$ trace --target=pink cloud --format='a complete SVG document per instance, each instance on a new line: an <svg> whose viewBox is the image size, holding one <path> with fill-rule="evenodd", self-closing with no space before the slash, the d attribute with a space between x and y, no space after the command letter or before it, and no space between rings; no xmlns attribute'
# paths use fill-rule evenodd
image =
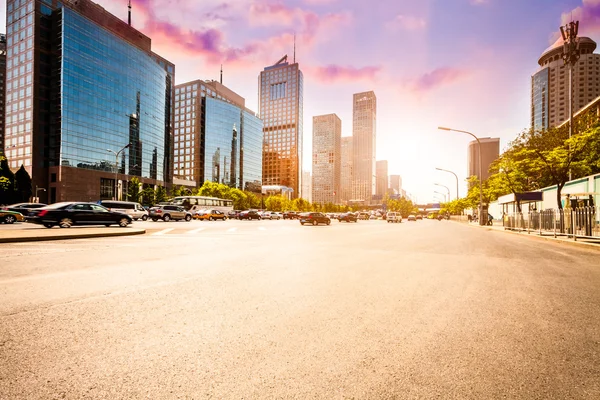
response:
<svg viewBox="0 0 600 400"><path fill-rule="evenodd" d="M332 65L317 67L312 67L305 68L309 73L319 80L323 82L347 81L366 80L375 80L376 76L381 70L381 66L370 66L359 68L348 66L341 66L332 64Z"/></svg>
<svg viewBox="0 0 600 400"><path fill-rule="evenodd" d="M422 18L417 17L408 15L399 15L385 25L390 30L394 31L400 29L412 31L426 28L427 24L426 20Z"/></svg>
<svg viewBox="0 0 600 400"><path fill-rule="evenodd" d="M583 0L582 5L568 12L562 13L561 18L561 26L568 24L571 20L580 21L579 30L579 36L585 35L596 34L600 32L600 0ZM557 30L552 38L561 39L560 33Z"/></svg>
<svg viewBox="0 0 600 400"><path fill-rule="evenodd" d="M452 83L470 74L466 70L449 67L442 67L422 75L416 79L408 82L407 86L413 91L418 92L425 92L433 90L441 86Z"/></svg>

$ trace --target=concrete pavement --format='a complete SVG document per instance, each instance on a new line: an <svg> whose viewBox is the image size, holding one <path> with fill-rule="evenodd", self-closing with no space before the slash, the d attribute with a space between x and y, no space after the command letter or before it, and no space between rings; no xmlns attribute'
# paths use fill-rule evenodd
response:
<svg viewBox="0 0 600 400"><path fill-rule="evenodd" d="M122 228L116 226L106 227L87 227L81 226L62 229L58 227L50 228L41 227L41 226L23 223L19 223L9 227L7 226L0 226L0 243L9 243L28 242L47 241L75 239L139 235L145 233L145 229L138 229L130 227Z"/></svg>

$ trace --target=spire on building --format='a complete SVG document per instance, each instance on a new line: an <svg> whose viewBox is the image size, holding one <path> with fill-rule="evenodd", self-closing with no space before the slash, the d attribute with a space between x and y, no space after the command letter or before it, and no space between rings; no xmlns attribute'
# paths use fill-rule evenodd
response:
<svg viewBox="0 0 600 400"><path fill-rule="evenodd" d="M131 0L128 0L128 25L131 26L131 10L132 8L131 4Z"/></svg>

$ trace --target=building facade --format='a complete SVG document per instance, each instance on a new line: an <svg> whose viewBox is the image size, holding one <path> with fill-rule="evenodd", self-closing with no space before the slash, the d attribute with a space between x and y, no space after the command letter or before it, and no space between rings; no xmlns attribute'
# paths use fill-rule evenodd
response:
<svg viewBox="0 0 600 400"><path fill-rule="evenodd" d="M569 68L564 63L562 57L563 43L561 38L556 43L543 52L538 61L539 68L531 79L531 127L536 130L542 130L559 125L569 119ZM595 54L596 44L593 40L587 37L578 37L581 55L577 63L573 68L573 114L600 95L600 54Z"/></svg>
<svg viewBox="0 0 600 400"><path fill-rule="evenodd" d="M298 63L288 64L286 55L275 64L266 68L260 73L258 85L259 99L259 115L263 122L263 169L262 173L264 185L281 185L293 189L295 198L300 196L302 176L303 111L303 75L299 68Z"/></svg>
<svg viewBox="0 0 600 400"><path fill-rule="evenodd" d="M376 191L376 99L374 91L353 94L353 191L352 196L354 201L361 201L368 205Z"/></svg>
<svg viewBox="0 0 600 400"><path fill-rule="evenodd" d="M479 149L478 142L474 140L469 143L468 150L468 177L476 176L481 180L485 180L489 178L489 169L492 163L499 157L500 143L500 138L491 138L480 138L481 146L481 164L483 173L480 173L479 166Z"/></svg>
<svg viewBox="0 0 600 400"><path fill-rule="evenodd" d="M259 192L262 184L262 121L251 111L245 107L245 99L220 83L215 81L196 80L175 86L174 164L174 183L193 187L200 187L206 181L221 183L244 190Z"/></svg>
<svg viewBox="0 0 600 400"><path fill-rule="evenodd" d="M402 194L402 179L400 175L390 175L389 178L389 187L393 192L393 194L400 195Z"/></svg>
<svg viewBox="0 0 600 400"><path fill-rule="evenodd" d="M305 200L312 203L312 179L311 172L309 171L303 171L302 184L302 188L301 197Z"/></svg>
<svg viewBox="0 0 600 400"><path fill-rule="evenodd" d="M376 193L377 199L383 199L388 190L388 160L380 160L376 162Z"/></svg>
<svg viewBox="0 0 600 400"><path fill-rule="evenodd" d="M4 137L5 115L5 100L6 68L6 34L0 34L0 154L4 154L5 147L4 144Z"/></svg>
<svg viewBox="0 0 600 400"><path fill-rule="evenodd" d="M123 198L128 180L135 175L146 185L169 185L171 177L171 154L172 98L175 69L173 64L152 52L149 38L89 0L69 1L7 0L7 49L5 146L9 148L6 153L13 169L23 164L32 177L32 185L48 190L40 193L40 202Z"/></svg>
<svg viewBox="0 0 600 400"><path fill-rule="evenodd" d="M329 114L313 117L313 141L312 174L312 198L314 203L325 204L330 203L339 204L341 195L340 191L341 175L341 119L335 114Z"/></svg>
<svg viewBox="0 0 600 400"><path fill-rule="evenodd" d="M341 177L340 188L341 196L340 201L346 204L352 199L353 170L353 137L341 137Z"/></svg>

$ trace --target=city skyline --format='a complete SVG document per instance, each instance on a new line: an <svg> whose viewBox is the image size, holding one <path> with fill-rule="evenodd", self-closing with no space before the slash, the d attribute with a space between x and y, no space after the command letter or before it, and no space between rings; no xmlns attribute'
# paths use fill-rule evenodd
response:
<svg viewBox="0 0 600 400"><path fill-rule="evenodd" d="M379 8L356 1L259 1L222 3L217 1L202 3L181 1L176 8L165 1L133 0L132 25L151 38L154 50L177 65L176 84L196 79L218 79L220 63L224 63L224 83L248 99L248 108L257 110L256 73L285 54L293 58L296 31L296 58L306 75L304 122L308 127L311 116L334 112L342 119L342 137L351 135L351 93L374 89L379 98L377 155L390 161L390 173L404 175L404 188L424 201L431 199L431 182L452 178L435 172L435 166L456 171L461 181L461 196L466 194L466 160L469 137L437 131L436 126L443 125L470 131L480 136L501 137L501 150L516 134L530 125L531 76L536 72L539 55L560 37L559 27L572 18L580 20L580 36L587 36L596 41L600 38L600 25L595 18L600 9L591 1L532 1L525 4L515 1L454 1L438 7L432 2L382 2ZM126 1L98 0L99 4L126 22L127 16ZM311 133L305 131L304 165L310 164ZM403 54L419 54L409 62L389 51L399 46L406 50ZM6 9L1 9L0 19L4 22Z"/></svg>

